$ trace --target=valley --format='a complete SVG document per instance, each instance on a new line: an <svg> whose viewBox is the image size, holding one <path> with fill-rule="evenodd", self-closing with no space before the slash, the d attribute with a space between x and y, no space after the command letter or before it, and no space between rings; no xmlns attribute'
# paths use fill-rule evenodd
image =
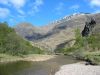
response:
<svg viewBox="0 0 100 75"><path fill-rule="evenodd" d="M87 65L92 65L88 67L90 68L93 67L94 69L90 69L93 71L97 71L95 72L99 74L94 74L97 75L99 75L100 73L98 72L98 68L100 68L100 24L100 13L90 14L82 13L78 13L80 14L73 14L69 16L67 16L59 20L55 21L51 23L41 27L37 27L31 24L26 22L20 23L13 27L9 27L9 26L7 22L1 22L0 25L0 75L44 75L61 75L59 74L64 75L64 74L63 70L65 70L67 67L65 66L69 66L68 68L66 72L70 70L68 70L70 67L72 71L70 73L74 73L73 68L78 65L79 67L78 71L81 68L87 68L86 64ZM62 65L65 65L64 68L62 71ZM95 66L95 68L93 66L94 64ZM7 66L7 70L6 68ZM60 68L61 66L61 70ZM3 71L2 69L3 67Z"/></svg>
<svg viewBox="0 0 100 75"><path fill-rule="evenodd" d="M75 14L68 16L65 17L59 20L58 20L46 25L47 26L39 27L35 27L30 24L26 23L22 23L18 24L15 28L16 32L21 36L32 42L32 44L37 46L46 50L53 51L61 44L69 41L70 40L74 40L72 41L67 44L66 45L70 44L68 45L72 46L75 40L72 39L75 39L75 31L77 28L80 29L80 33L81 33L85 26L85 23L90 21L92 17L93 18L96 20L97 26L100 22L100 16L99 18L100 14L99 13L97 14L89 14L81 13L79 14Z"/></svg>

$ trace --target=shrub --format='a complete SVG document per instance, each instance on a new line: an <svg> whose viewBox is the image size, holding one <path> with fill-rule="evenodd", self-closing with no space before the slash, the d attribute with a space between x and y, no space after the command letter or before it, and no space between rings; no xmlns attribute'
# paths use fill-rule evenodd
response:
<svg viewBox="0 0 100 75"><path fill-rule="evenodd" d="M32 53L40 53L38 54L42 53L42 50L38 48L31 45L30 42L24 39L17 35L13 28L8 27L7 23L0 23L0 53L8 53L14 55L20 55Z"/></svg>

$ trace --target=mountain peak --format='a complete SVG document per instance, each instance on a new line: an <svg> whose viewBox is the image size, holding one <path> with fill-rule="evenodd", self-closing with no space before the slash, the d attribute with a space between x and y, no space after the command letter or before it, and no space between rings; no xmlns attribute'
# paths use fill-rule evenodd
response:
<svg viewBox="0 0 100 75"><path fill-rule="evenodd" d="M65 42L69 44L71 43L72 45L73 41L71 42L67 42L74 39L75 39L75 32L74 32L76 28L80 29L81 33L84 27L86 22L90 21L90 20L92 16L95 20L97 25L100 24L100 14L96 14L82 13L77 13L70 15L70 16L66 16L62 18L59 20L54 21L54 22L49 24L46 26L39 28L37 28L31 25L27 25L26 23L21 23L25 25L22 25L22 27L18 28L15 28L16 32L18 32L18 34L22 36L28 40L32 41L34 46L34 44L35 44L39 46L40 47L50 50L52 50L56 49L56 47L60 44L65 43Z"/></svg>
<svg viewBox="0 0 100 75"><path fill-rule="evenodd" d="M16 27L34 27L31 23L25 22L24 22L17 24Z"/></svg>

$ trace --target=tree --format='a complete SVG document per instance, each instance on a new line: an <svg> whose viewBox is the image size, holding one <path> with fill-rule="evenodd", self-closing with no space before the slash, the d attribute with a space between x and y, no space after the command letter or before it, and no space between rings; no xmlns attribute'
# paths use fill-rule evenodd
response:
<svg viewBox="0 0 100 75"><path fill-rule="evenodd" d="M33 46L29 43L30 42L24 39L18 35L16 33L13 28L8 27L7 23L0 23L0 53L8 53L14 55L21 55L31 53L42 53L41 49L38 48Z"/></svg>

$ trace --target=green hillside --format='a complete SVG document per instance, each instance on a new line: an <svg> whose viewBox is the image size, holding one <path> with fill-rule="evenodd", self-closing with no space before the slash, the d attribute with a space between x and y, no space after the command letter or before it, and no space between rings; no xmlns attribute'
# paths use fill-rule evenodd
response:
<svg viewBox="0 0 100 75"><path fill-rule="evenodd" d="M75 32L75 44L71 47L65 47L61 49L59 49L55 52L66 54L64 55L71 55L77 58L78 59L80 59L88 61L94 64L100 64L100 32L96 33L92 33L90 36L84 37L81 36L80 31L78 28Z"/></svg>
<svg viewBox="0 0 100 75"><path fill-rule="evenodd" d="M4 23L0 23L0 53L6 53L14 55L21 55L25 54L34 53L35 55L35 53L39 54L43 52L38 48L37 47L33 47L30 43L19 36L17 35L13 28L9 27L7 23L6 22Z"/></svg>

